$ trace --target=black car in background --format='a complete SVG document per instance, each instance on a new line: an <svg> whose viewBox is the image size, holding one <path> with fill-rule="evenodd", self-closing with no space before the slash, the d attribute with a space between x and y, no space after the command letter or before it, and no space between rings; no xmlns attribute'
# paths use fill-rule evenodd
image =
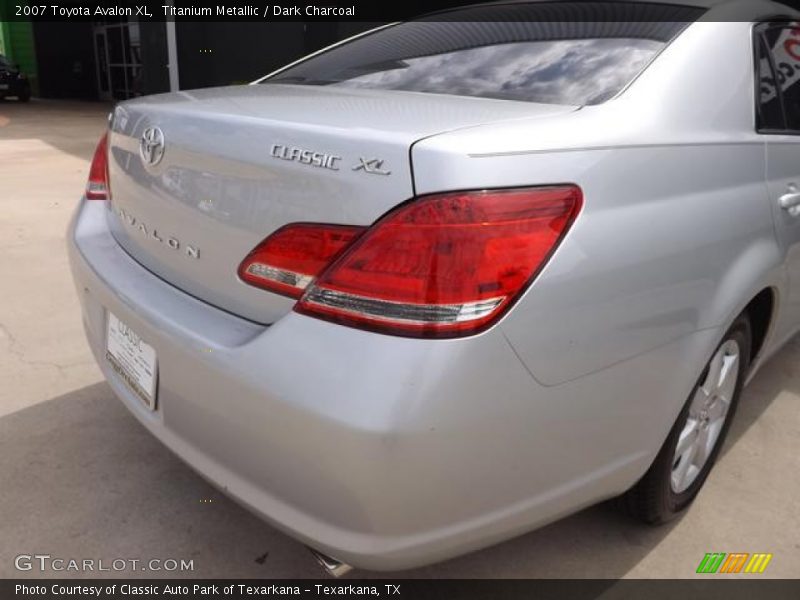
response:
<svg viewBox="0 0 800 600"><path fill-rule="evenodd" d="M13 64L4 56L0 54L0 98L13 96L22 102L27 102L30 98L31 92L29 80L25 74L21 72L18 66Z"/></svg>

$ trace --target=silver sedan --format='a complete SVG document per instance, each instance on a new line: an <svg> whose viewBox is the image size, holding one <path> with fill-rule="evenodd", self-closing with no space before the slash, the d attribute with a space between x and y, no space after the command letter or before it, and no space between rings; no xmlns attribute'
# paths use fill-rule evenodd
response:
<svg viewBox="0 0 800 600"><path fill-rule="evenodd" d="M708 477L731 423L744 383L800 327L800 30L784 5L749 0L698 5L608 2L600 12L580 3L519 3L461 9L374 30L299 61L246 86L186 91L123 102L116 107L96 152L85 192L68 232L70 255L88 340L115 394L156 437L227 494L310 547L332 568L399 569L439 561L519 534L611 497L646 523L663 523L687 509Z"/></svg>

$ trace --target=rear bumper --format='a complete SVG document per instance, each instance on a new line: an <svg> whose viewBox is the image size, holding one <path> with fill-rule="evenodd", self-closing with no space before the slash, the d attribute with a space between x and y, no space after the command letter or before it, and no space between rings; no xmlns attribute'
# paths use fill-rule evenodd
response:
<svg viewBox="0 0 800 600"><path fill-rule="evenodd" d="M518 360L499 327L464 340L412 340L363 332L290 313L268 328L243 320L188 296L147 271L123 251L110 234L106 222L107 202L82 202L69 229L69 252L89 343L111 387L131 411L163 443L214 484L285 532L346 563L373 570L399 569L441 560L518 534L628 488L648 466L682 402L667 403L653 388L674 395L677 370L681 354L706 342L694 336L595 375L549 389L538 384ZM122 382L105 360L105 321L109 309L155 347L158 358L158 406L152 413ZM643 406L640 390L645 386L655 406Z"/></svg>

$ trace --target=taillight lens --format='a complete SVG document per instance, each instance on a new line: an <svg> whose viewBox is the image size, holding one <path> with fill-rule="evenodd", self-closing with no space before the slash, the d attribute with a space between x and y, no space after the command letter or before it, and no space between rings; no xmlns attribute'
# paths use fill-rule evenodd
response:
<svg viewBox="0 0 800 600"><path fill-rule="evenodd" d="M109 200L108 153L108 133L105 133L102 137L97 145L92 161L86 186L85 194L86 200Z"/></svg>
<svg viewBox="0 0 800 600"><path fill-rule="evenodd" d="M372 226L312 283L295 307L297 312L350 326L403 336L445 338L473 334L490 326L512 305L540 271L578 214L582 201L581 189L572 185L550 187L450 193L422 197L398 208Z"/></svg>
<svg viewBox="0 0 800 600"><path fill-rule="evenodd" d="M252 285L295 298L299 298L309 283L347 246L364 231L365 227L308 223L294 223L281 228L260 243L245 259L240 266L238 271L240 279Z"/></svg>

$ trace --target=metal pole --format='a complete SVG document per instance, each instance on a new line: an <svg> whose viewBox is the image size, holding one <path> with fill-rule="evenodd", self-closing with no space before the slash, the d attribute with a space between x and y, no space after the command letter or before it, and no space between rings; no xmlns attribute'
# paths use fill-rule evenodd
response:
<svg viewBox="0 0 800 600"><path fill-rule="evenodd" d="M168 65L170 87L170 91L174 92L180 89L177 51L176 32L175 17L168 17L166 21L166 32L168 56ZM166 4L172 6L174 0L166 0Z"/></svg>

